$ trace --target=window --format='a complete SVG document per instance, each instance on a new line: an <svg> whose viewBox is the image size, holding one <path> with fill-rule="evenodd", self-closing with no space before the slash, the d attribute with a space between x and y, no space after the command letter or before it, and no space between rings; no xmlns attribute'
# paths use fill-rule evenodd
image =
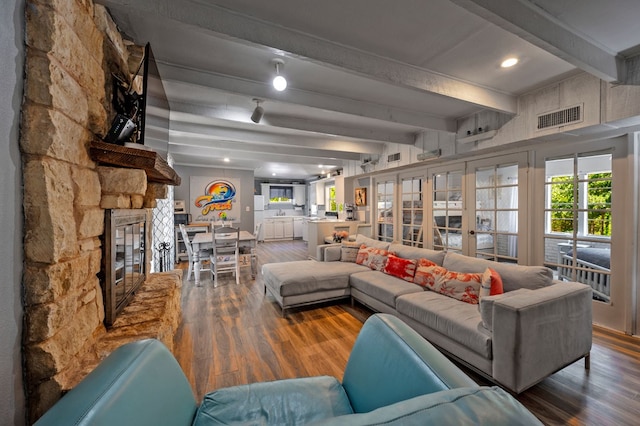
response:
<svg viewBox="0 0 640 426"><path fill-rule="evenodd" d="M293 203L293 187L289 186L277 186L271 185L269 188L269 201L272 203Z"/></svg>
<svg viewBox="0 0 640 426"><path fill-rule="evenodd" d="M337 208L336 195L336 187L332 185L328 187L327 192L327 211L330 211L335 212L339 209Z"/></svg>
<svg viewBox="0 0 640 426"><path fill-rule="evenodd" d="M545 264L556 271L555 276L561 280L578 281L590 285L593 289L594 299L609 303L611 294L610 279L611 272L612 198L612 156L609 152L598 154L576 154L562 158L548 159L545 164Z"/></svg>

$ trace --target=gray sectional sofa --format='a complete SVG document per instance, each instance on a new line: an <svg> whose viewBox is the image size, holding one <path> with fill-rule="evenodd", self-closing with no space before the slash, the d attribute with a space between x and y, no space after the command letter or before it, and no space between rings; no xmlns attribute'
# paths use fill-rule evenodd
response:
<svg viewBox="0 0 640 426"><path fill-rule="evenodd" d="M441 350L507 389L519 393L562 368L584 357L585 368L589 368L589 354L592 342L592 289L586 285L575 282L562 282L553 280L551 271L544 267L499 263L457 254L385 243L359 236L356 242L385 248L403 258L414 259L425 258L452 271L479 273L490 267L501 275L505 294L483 297L479 304L469 304L362 265L341 261L343 247L334 244L320 247L322 261L313 260L267 264L262 267L266 291L272 294L284 311L288 308L340 298L350 297L377 312L392 314L400 318Z"/></svg>

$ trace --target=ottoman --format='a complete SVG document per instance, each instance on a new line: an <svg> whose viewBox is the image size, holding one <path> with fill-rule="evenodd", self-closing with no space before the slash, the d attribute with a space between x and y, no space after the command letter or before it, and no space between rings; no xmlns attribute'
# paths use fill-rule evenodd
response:
<svg viewBox="0 0 640 426"><path fill-rule="evenodd" d="M266 264L262 266L262 274L265 286L265 295L268 289L282 309L282 316L285 316L286 309L327 301L350 297L349 277L352 273L371 270L367 267L350 262L320 262L313 260L298 261Z"/></svg>

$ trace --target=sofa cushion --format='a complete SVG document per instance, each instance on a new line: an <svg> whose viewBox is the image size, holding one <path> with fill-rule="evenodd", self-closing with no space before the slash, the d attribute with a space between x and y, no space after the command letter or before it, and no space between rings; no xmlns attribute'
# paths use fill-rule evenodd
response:
<svg viewBox="0 0 640 426"><path fill-rule="evenodd" d="M413 279L416 271L416 267L417 261L414 259L407 259L403 258L390 254L388 258L387 262L382 272L386 274L391 275L409 282L413 282Z"/></svg>
<svg viewBox="0 0 640 426"><path fill-rule="evenodd" d="M205 396L193 422L193 426L239 424L304 424L328 418L353 413L347 396L340 383L333 377L321 376L315 377L283 380L230 387L211 392Z"/></svg>
<svg viewBox="0 0 640 426"><path fill-rule="evenodd" d="M466 256L457 253L447 252L444 259L443 266L448 269L463 272L473 272L484 271L487 267L491 267L499 273L502 279L505 292L511 291L521 288L537 289L551 285L553 275L551 269L541 266L527 266L507 263L495 262L483 259Z"/></svg>
<svg viewBox="0 0 640 426"><path fill-rule="evenodd" d="M396 300L396 311L444 335L488 359L492 359L491 337L487 330L483 327L480 313L477 306L454 299L432 291L400 295Z"/></svg>
<svg viewBox="0 0 640 426"><path fill-rule="evenodd" d="M390 243L388 242L376 240L365 236L361 234L358 234L356 238L355 242L361 245L364 244L369 247L373 247L388 250Z"/></svg>
<svg viewBox="0 0 640 426"><path fill-rule="evenodd" d="M417 259L424 258L429 260L433 262L438 265L442 266L445 255L445 251L439 251L393 243L389 247L389 251L394 252L397 256L408 259Z"/></svg>
<svg viewBox="0 0 640 426"><path fill-rule="evenodd" d="M358 243L350 242L342 242L340 261L346 262L350 262L355 263L357 258L358 253L360 246Z"/></svg>
<svg viewBox="0 0 640 426"><path fill-rule="evenodd" d="M386 250L367 246L363 244L360 248L356 259L356 263L360 265L367 266L371 269L378 271L382 271L387 262L388 256L390 252Z"/></svg>
<svg viewBox="0 0 640 426"><path fill-rule="evenodd" d="M347 288L349 284L349 277L351 273L368 270L364 267L350 262L319 262L312 260L264 264L262 268L262 273L265 283L282 297L291 296L329 290Z"/></svg>
<svg viewBox="0 0 640 426"><path fill-rule="evenodd" d="M377 271L367 271L352 274L349 281L352 287L357 289L395 309L396 298L401 295L410 293L423 292L422 288L413 284L395 277L381 273Z"/></svg>
<svg viewBox="0 0 640 426"><path fill-rule="evenodd" d="M480 298L479 307L481 317L482 321L482 325L491 332L493 332L493 308L494 302L504 300L511 297L516 296L523 293L530 292L533 290L522 288L507 293L490 296L484 296Z"/></svg>
<svg viewBox="0 0 640 426"><path fill-rule="evenodd" d="M338 425L362 426L367 425L438 425L447 426L470 425L543 425L540 421L519 402L505 391L497 386L493 387L469 387L457 388L423 395L393 404L365 413L360 413L326 419L312 424L325 426Z"/></svg>

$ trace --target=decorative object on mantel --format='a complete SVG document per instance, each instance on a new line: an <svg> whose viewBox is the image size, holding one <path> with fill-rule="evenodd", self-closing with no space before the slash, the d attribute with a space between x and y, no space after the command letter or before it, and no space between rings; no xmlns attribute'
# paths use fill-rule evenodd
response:
<svg viewBox="0 0 640 426"><path fill-rule="evenodd" d="M168 164L162 157L155 152L142 149L132 148L103 142L96 140L91 142L90 151L90 155L93 161L100 163L129 168L143 169L146 173L149 181L167 184L175 186L179 186L181 182L180 176Z"/></svg>
<svg viewBox="0 0 640 426"><path fill-rule="evenodd" d="M333 234L333 238L334 242L340 243L343 239L347 239L349 237L349 233L346 231L334 231Z"/></svg>

